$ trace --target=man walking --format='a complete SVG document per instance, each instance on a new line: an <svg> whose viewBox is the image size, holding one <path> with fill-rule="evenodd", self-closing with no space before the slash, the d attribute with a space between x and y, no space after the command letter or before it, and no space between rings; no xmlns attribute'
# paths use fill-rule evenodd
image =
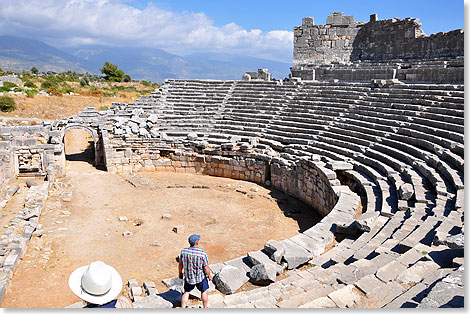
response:
<svg viewBox="0 0 470 314"><path fill-rule="evenodd" d="M203 307L207 309L208 299L208 293L209 285L208 280L211 281L212 277L210 271L207 254L205 251L199 248L199 241L202 236L194 234L187 239L191 247L185 248L181 251L179 258L179 263L178 267L179 273L179 278L183 278L183 268L184 270L184 293L182 297L181 304L182 309L186 307L189 299L189 292L193 290L195 286L201 293L201 298L203 303Z"/></svg>

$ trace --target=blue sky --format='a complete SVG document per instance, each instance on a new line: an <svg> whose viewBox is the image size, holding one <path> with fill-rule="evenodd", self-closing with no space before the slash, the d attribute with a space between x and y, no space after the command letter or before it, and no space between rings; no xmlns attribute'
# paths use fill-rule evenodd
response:
<svg viewBox="0 0 470 314"><path fill-rule="evenodd" d="M213 20L216 26L221 26L233 22L245 28L256 28L266 31L275 29L292 30L294 25L301 25L302 17L309 16L314 16L316 24L325 24L327 16L334 11L344 12L345 15L354 15L356 21L368 21L370 14L377 13L380 19L413 17L419 18L423 29L427 35L438 32L464 28L464 1L460 0L424 0L343 0L317 1L255 0L219 1L215 0L201 1L166 1L158 0L152 1L142 0L140 1L128 1L130 5L140 8L144 7L150 2L167 10L178 11L203 12Z"/></svg>
<svg viewBox="0 0 470 314"><path fill-rule="evenodd" d="M101 45L110 46L141 47L159 48L175 54L184 55L199 52L218 52L239 54L292 63L293 26L301 25L302 17L313 16L316 24L325 24L327 16L333 11L341 11L348 15L354 15L356 21L368 21L370 14L377 13L379 19L412 17L420 19L424 32L428 35L441 31L447 31L464 27L464 1L450 0L445 1L429 0L394 0L390 1L376 0L332 0L328 1L244 0L232 1L198 0L152 0L18 0L12 1L0 0L0 35L6 34L38 39L59 48L83 48Z"/></svg>

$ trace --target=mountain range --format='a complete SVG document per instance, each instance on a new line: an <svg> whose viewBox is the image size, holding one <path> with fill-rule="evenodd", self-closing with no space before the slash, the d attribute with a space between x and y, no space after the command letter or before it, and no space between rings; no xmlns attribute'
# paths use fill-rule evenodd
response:
<svg viewBox="0 0 470 314"><path fill-rule="evenodd" d="M6 35L0 37L0 69L16 71L29 70L34 66L41 71L49 71L60 72L69 70L79 72L86 72L98 74L105 61L115 64L134 79L161 82L166 78L185 79L240 79L245 71L255 71L259 68L267 68L272 73L274 78L282 79L288 76L291 64L254 57L225 53L200 52L184 56L175 55L158 48L88 46L68 48L61 50L37 40Z"/></svg>

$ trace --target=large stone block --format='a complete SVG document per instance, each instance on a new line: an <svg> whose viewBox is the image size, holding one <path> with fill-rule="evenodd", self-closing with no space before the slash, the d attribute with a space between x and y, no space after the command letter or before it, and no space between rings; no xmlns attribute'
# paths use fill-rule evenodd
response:
<svg viewBox="0 0 470 314"><path fill-rule="evenodd" d="M237 291L245 282L245 275L239 268L229 265L225 265L220 271L219 273L214 276L213 281L215 285L218 290L225 294L231 294Z"/></svg>
<svg viewBox="0 0 470 314"><path fill-rule="evenodd" d="M250 280L254 283L260 285L268 285L276 281L276 277L277 267L276 267L272 264L258 264L254 266L250 270L249 274Z"/></svg>

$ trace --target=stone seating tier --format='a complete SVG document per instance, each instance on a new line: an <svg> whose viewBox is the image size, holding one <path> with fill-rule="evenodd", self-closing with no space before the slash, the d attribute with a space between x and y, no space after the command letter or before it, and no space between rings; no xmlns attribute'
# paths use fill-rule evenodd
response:
<svg viewBox="0 0 470 314"><path fill-rule="evenodd" d="M287 247L305 250L313 267L303 270L289 270L288 277L265 287L215 298L211 306L230 307L301 307L316 306L349 307L368 306L389 307L401 305L427 290L447 275L452 263L444 252L449 249L447 239L463 230L463 183L464 155L463 144L464 104L463 85L439 84L398 84L387 87L375 87L368 83L314 82L281 85L277 82L251 82L191 80L185 81L167 80L161 89L161 95L142 98L138 105L154 101L146 110L159 110L157 122L152 124L153 134L166 133L163 137L140 138L136 136L124 138L109 133L115 147L147 147L166 145L190 151L201 141L207 141L205 154L221 150L227 160L240 158L238 154L254 154L255 150L265 151L278 157L265 157L281 166L282 173L292 173L304 162L314 162L325 174L337 172L339 179L348 177L356 193L345 190L336 177L329 182L339 198L332 211L311 229L282 242ZM360 198L364 213L379 214L371 223L369 232L339 236L354 223ZM241 257L224 263L239 268L246 273L251 266ZM411 199L404 200L398 190L408 182L414 190ZM349 163L349 170L329 170L326 165L332 165L337 161ZM122 111L122 117L133 118L136 108L126 112L120 103L111 108ZM273 186L287 192L294 185L286 182ZM330 250L323 252L334 236L337 241ZM452 253L459 257L463 252L453 248ZM190 132L196 132L196 139L189 140ZM146 160L137 169L150 165ZM222 150L228 143L234 149ZM144 109L142 116L150 116ZM322 277L322 283L313 279ZM208 110L196 110L201 106ZM108 125L113 131L113 122ZM149 163L159 164L158 160Z"/></svg>

